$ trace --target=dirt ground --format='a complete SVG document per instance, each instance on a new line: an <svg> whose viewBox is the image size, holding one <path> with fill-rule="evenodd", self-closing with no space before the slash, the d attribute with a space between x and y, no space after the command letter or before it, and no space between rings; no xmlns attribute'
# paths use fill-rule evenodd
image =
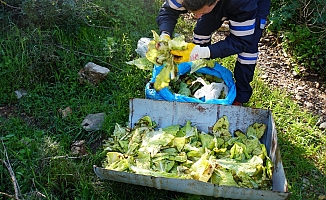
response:
<svg viewBox="0 0 326 200"><path fill-rule="evenodd" d="M279 40L277 37L271 34L264 34L259 43L259 57L257 65L257 69L261 70L262 73L261 77L265 83L269 85L273 88L277 88L284 91L284 90L304 109L314 114L319 116L319 122L321 123L326 121L326 80L321 77L318 73L310 71L302 67L298 67L301 73L297 74L293 69L295 64L291 63L290 57L285 53ZM225 38L228 33L227 31L218 31L213 36L213 41L218 41Z"/></svg>

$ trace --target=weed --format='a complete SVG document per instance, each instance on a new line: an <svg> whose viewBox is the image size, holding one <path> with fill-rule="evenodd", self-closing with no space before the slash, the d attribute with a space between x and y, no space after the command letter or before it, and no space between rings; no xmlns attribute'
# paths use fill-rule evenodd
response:
<svg viewBox="0 0 326 200"><path fill-rule="evenodd" d="M102 150L101 141L113 132L115 123L123 124L128 121L130 98L144 98L145 85L151 77L149 73L124 63L138 56L134 50L140 37L152 37L151 30L158 29L155 20L159 6L163 1L146 1L136 0L81 2L69 5L71 13L61 10L66 2L58 1L51 5L43 0L44 4L36 4L31 1L27 2L31 9L28 14L31 26L27 27L10 18L11 13L1 13L9 10L1 8L0 17L1 23L6 18L5 28L0 34L0 105L17 105L11 116L0 117L0 138L4 145L0 145L0 191L11 195L15 194L8 168L3 164L5 147L22 194L27 199L36 199L41 194L49 199L194 199L214 199L212 198L174 192L98 179L92 169L93 165L101 166L105 155ZM265 86L256 73L253 83L254 93L252 99L245 106L271 109L275 120L282 155L292 199L316 199L318 194L325 193L325 142L325 137L315 125L317 117L301 110L283 91ZM111 69L106 79L98 85L80 84L77 73L89 61ZM105 112L106 118L102 130L87 132L80 126L87 114ZM87 155L76 155L71 152L71 145L78 140L85 140ZM177 33L191 34L193 24L180 20L176 29ZM217 61L232 70L236 58L232 56ZM27 95L18 100L13 92L18 89L27 90ZM71 107L72 114L63 118L57 110ZM309 182L309 187L303 187L303 177ZM45 14L50 23L44 24ZM54 18L61 14L65 15L60 19ZM50 8L61 8L54 11ZM73 15L77 18L67 18Z"/></svg>

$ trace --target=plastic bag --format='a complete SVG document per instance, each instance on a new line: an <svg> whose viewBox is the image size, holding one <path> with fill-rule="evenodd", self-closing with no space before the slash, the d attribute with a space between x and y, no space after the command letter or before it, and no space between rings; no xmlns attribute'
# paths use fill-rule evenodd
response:
<svg viewBox="0 0 326 200"><path fill-rule="evenodd" d="M141 38L140 40L139 38L137 45L137 49L134 50L142 57L145 57L146 55L147 50L148 52L148 45L151 40L150 38Z"/></svg>
<svg viewBox="0 0 326 200"><path fill-rule="evenodd" d="M164 66L154 66L152 73L152 77L151 81L146 84L145 90L145 94L146 98L151 99L157 100L174 101L182 102L201 103L215 104L228 105L232 104L236 96L236 89L234 81L232 72L228 69L224 67L217 63L216 62L213 68L207 67L201 68L196 72L212 75L221 78L224 82L228 89L228 92L225 99L213 99L215 98L207 99L203 98L199 99L192 97L187 96L173 93L166 87L160 90L161 91L156 91L152 86L155 81L156 77L160 72ZM178 75L183 75L190 71L191 69L192 62L186 62L178 65Z"/></svg>
<svg viewBox="0 0 326 200"><path fill-rule="evenodd" d="M216 99L218 99L223 91L227 94L226 95L228 94L228 88L224 82L220 83L216 83L214 82L210 84L203 84L204 86L196 91L194 95L194 97L198 99L205 98L205 100Z"/></svg>

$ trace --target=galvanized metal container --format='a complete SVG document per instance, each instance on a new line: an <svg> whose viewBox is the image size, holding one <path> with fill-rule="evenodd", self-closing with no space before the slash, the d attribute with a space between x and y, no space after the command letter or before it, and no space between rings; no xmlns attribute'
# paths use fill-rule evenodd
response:
<svg viewBox="0 0 326 200"><path fill-rule="evenodd" d="M224 186L220 186L205 182L195 180L167 178L150 176L131 173L108 170L100 167L94 166L94 170L98 177L105 180L109 180L151 187L155 188L186 193L199 195L237 199L268 200L280 200L287 199L291 196L288 191L287 182L283 167L280 153L277 141L277 134L274 121L270 110L235 106L231 106L211 104L186 103L176 102L160 101L147 99L130 99L130 105L129 126L132 127L141 118L146 115L150 116L152 120L157 123L158 127L164 127L176 124L185 125L187 120L191 121L193 126L196 126L200 131L209 132L217 120L225 115L230 120L230 131L232 134L235 130L239 130L246 132L247 127L256 122L267 124L267 129L260 141L266 146L268 153L274 164L274 168L272 182L272 191Z"/></svg>

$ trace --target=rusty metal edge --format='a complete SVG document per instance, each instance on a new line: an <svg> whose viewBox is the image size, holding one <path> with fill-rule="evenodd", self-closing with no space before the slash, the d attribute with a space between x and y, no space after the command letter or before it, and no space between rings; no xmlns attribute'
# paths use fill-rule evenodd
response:
<svg viewBox="0 0 326 200"><path fill-rule="evenodd" d="M242 188L226 186L220 186L206 182L190 179L177 179L173 178L157 177L139 174L135 174L126 172L121 172L98 167L94 164L93 168L96 175L102 180L108 180L137 185L172 191L185 193L206 196L219 197L235 199L268 200L285 200L290 197L291 193L287 192L271 191L265 190L261 190L246 188Z"/></svg>

